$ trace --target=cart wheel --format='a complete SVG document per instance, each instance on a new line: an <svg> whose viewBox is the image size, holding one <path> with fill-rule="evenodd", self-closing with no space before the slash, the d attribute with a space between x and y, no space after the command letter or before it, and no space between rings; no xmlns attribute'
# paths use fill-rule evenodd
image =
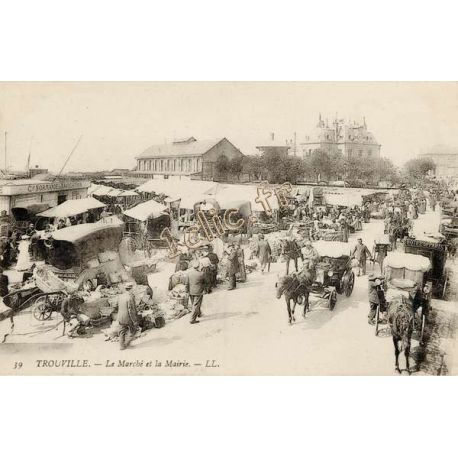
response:
<svg viewBox="0 0 458 458"><path fill-rule="evenodd" d="M41 296L37 298L33 307L32 311L34 318L40 321L45 321L49 319L52 314L52 308L46 296Z"/></svg>
<svg viewBox="0 0 458 458"><path fill-rule="evenodd" d="M334 309L337 301L337 294L335 290L334 290L330 292L328 300L328 306L331 311Z"/></svg>
<svg viewBox="0 0 458 458"><path fill-rule="evenodd" d="M299 305L302 305L304 298L305 297L301 294L299 295L298 295L296 299L296 303Z"/></svg>
<svg viewBox="0 0 458 458"><path fill-rule="evenodd" d="M380 312L380 305L378 305L376 310L375 325L375 336L378 336L379 330Z"/></svg>
<svg viewBox="0 0 458 458"><path fill-rule="evenodd" d="M138 243L136 239L136 238L131 235L125 238L127 246L129 251L134 252L138 249Z"/></svg>
<svg viewBox="0 0 458 458"><path fill-rule="evenodd" d="M422 317L420 333L419 339L420 345L424 345L424 334L426 323L426 315L422 313Z"/></svg>
<svg viewBox="0 0 458 458"><path fill-rule="evenodd" d="M353 271L351 271L350 275L347 281L345 289L345 294L347 297L351 296L354 286L355 276Z"/></svg>

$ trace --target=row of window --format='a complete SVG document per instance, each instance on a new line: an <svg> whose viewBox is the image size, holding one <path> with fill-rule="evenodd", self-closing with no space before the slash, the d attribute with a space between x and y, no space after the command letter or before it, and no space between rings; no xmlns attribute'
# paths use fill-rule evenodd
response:
<svg viewBox="0 0 458 458"><path fill-rule="evenodd" d="M363 157L363 150L355 151L349 149L347 150L348 156L349 157L355 157L355 155L353 153L357 154L358 157ZM304 152L306 157L310 157L315 150L313 149L309 149L307 150L303 150L303 154ZM366 154L368 158L372 157L372 150L368 150ZM340 148L339 147L339 152L342 153L342 149Z"/></svg>
<svg viewBox="0 0 458 458"><path fill-rule="evenodd" d="M192 173L200 171L201 167L201 158L176 158L174 159L158 159L138 160L138 170L141 171L168 172L185 172Z"/></svg>

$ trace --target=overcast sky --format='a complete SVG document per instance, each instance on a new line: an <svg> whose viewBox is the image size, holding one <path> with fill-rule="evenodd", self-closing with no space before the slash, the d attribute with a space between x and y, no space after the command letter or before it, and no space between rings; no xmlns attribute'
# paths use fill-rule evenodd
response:
<svg viewBox="0 0 458 458"><path fill-rule="evenodd" d="M12 169L25 168L28 152L31 147L31 163L58 171L81 134L82 140L65 170L99 170L135 166L135 157L150 145L192 135L198 139L226 137L244 152L251 153L256 145L265 142L272 131L278 139L292 138L295 131L299 142L316 124L319 112L331 122L337 112L339 118L362 120L365 115L368 127L382 146L381 153L399 165L419 153L423 148L436 144L458 145L458 83L180 83L171 83L0 83L0 167L4 165L4 131L8 132L8 166Z"/></svg>

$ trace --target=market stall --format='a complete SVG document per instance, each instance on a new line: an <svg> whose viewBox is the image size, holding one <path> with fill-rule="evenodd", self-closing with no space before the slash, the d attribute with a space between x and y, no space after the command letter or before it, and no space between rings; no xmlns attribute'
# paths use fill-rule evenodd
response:
<svg viewBox="0 0 458 458"><path fill-rule="evenodd" d="M56 219L67 218L89 212L89 211L94 210L100 209L106 207L106 205L100 201L92 197L87 197L87 198L72 200L68 200L57 206L49 209L38 214L38 216L45 218L52 219Z"/></svg>
<svg viewBox="0 0 458 458"><path fill-rule="evenodd" d="M162 231L166 228L170 228L170 216L166 206L159 203L153 200L150 200L139 204L123 212L126 218L125 236L133 238L137 244L139 248L147 249L149 250L156 247L161 247L165 246L165 241L161 239Z"/></svg>
<svg viewBox="0 0 458 458"><path fill-rule="evenodd" d="M87 279L96 278L98 274L103 273L110 281L114 282L120 277L124 270L119 259L118 249L122 236L123 224L120 220L118 223L107 224L102 222L77 225L54 231L45 239L40 241L45 246L45 262L51 266L54 273L60 278L74 280L79 286Z"/></svg>

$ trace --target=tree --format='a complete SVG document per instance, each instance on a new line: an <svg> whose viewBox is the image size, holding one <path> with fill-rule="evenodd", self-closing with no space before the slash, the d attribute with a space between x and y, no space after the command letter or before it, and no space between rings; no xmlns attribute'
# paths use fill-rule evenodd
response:
<svg viewBox="0 0 458 458"><path fill-rule="evenodd" d="M417 180L421 180L426 178L428 171L435 171L435 163L431 159L425 158L416 158L408 161L404 166L404 171L407 179L416 181Z"/></svg>
<svg viewBox="0 0 458 458"><path fill-rule="evenodd" d="M265 166L264 161L262 157L258 155L251 155L249 156L244 156L242 160L242 171L248 174L250 179L261 180L266 171L265 170Z"/></svg>
<svg viewBox="0 0 458 458"><path fill-rule="evenodd" d="M219 176L226 176L230 169L230 163L228 158L224 155L223 155L219 157L218 158L215 165L216 170Z"/></svg>
<svg viewBox="0 0 458 458"><path fill-rule="evenodd" d="M229 161L229 170L231 174L235 175L239 180L240 174L242 171L242 157L235 157Z"/></svg>
<svg viewBox="0 0 458 458"><path fill-rule="evenodd" d="M321 150L317 150L312 153L309 165L311 168L315 176L314 177L317 181L320 180L330 179L332 170L332 160L331 156L328 152Z"/></svg>

